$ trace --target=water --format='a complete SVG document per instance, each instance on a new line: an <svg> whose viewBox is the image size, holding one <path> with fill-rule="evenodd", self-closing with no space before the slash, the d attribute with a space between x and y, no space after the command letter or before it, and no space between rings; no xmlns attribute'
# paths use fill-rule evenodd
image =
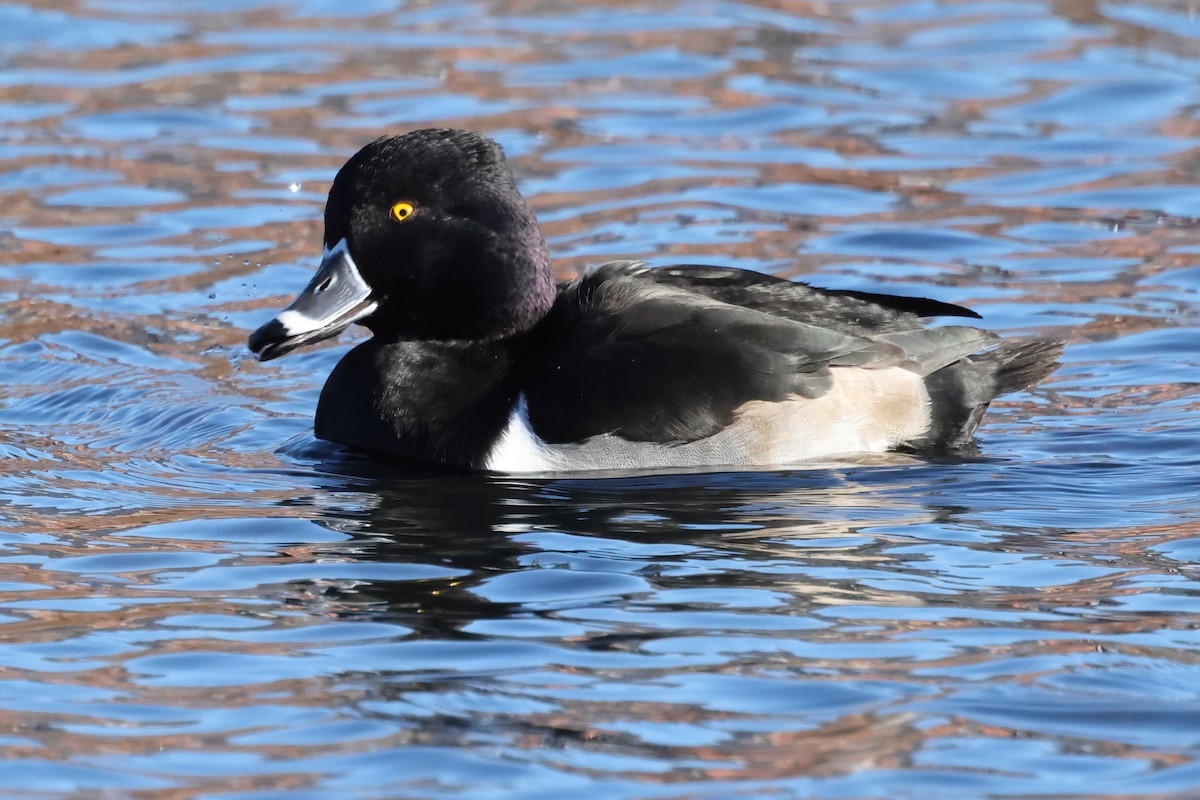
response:
<svg viewBox="0 0 1200 800"><path fill-rule="evenodd" d="M610 3L59 0L0 6L0 719L0 794L6 797L275 798L1195 797L1200 791L1200 345L1199 23L1187 2L1056 2ZM313 440L310 425L319 386L354 336L258 365L244 339L308 279L319 256L323 193L344 157L372 138L429 124L481 128L505 144L566 277L608 258L727 263L838 287L912 292L978 308L997 331L1066 339L1066 366L1041 388L997 402L981 434L981 458L943 462L894 457L759 473L573 478L452 477L381 468Z"/></svg>

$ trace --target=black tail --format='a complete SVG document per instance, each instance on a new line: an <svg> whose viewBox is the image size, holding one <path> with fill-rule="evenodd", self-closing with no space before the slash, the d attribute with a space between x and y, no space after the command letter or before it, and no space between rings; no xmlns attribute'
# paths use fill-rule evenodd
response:
<svg viewBox="0 0 1200 800"><path fill-rule="evenodd" d="M1064 349L1063 343L1049 340L1035 340L1024 342L1006 342L997 349L976 358L977 363L984 363L989 360L995 365L995 388L993 396L1019 391L1029 387L1043 380L1058 368Z"/></svg>
<svg viewBox="0 0 1200 800"><path fill-rule="evenodd" d="M909 449L919 452L959 452L970 449L975 431L991 400L997 396L1025 389L1041 381L1057 369L1064 346L1060 341L1035 340L1023 342L1004 342L993 350L960 360L925 377L926 387L930 397L931 429L920 441L912 443Z"/></svg>

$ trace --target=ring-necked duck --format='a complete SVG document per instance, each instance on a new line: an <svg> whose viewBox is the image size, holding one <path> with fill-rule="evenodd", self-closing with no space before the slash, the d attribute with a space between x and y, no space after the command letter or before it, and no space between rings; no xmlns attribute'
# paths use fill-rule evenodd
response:
<svg viewBox="0 0 1200 800"><path fill-rule="evenodd" d="M497 144L481 135L458 130L422 130L370 143L350 159L336 175L325 210L325 255L313 280L291 305L250 337L249 347L264 361L336 334L356 322L375 334L341 359L324 387L316 414L315 435L364 451L461 468L507 471L774 465L865 451L944 452L968 445L987 405L995 396L1029 387L1056 369L1062 345L1041 339L1017 344L971 326L923 327L923 316L979 317L968 309L928 299L824 289L740 269L689 265L649 269L634 261L609 262L569 283L556 285L546 244Z"/></svg>

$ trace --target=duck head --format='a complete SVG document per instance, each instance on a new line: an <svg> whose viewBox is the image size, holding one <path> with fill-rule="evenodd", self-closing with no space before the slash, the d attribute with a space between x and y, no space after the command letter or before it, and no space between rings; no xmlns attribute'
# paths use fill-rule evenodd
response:
<svg viewBox="0 0 1200 800"><path fill-rule="evenodd" d="M312 281L288 307L250 336L249 347L262 361L273 359L304 345L331 338L355 322L366 326L377 336L399 339L462 340L499 339L532 327L546 312L554 300L555 286L547 248L531 210L520 193L501 149L494 141L470 132L453 130L422 130L370 143L351 158L336 175L325 210L324 256Z"/></svg>

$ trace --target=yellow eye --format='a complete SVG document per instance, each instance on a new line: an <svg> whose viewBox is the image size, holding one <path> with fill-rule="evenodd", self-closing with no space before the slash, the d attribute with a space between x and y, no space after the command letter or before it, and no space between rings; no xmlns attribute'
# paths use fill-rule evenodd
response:
<svg viewBox="0 0 1200 800"><path fill-rule="evenodd" d="M391 218L396 221L401 222L405 221L413 216L416 212L416 207L413 203L406 201L401 201L396 203L391 207L390 212Z"/></svg>

